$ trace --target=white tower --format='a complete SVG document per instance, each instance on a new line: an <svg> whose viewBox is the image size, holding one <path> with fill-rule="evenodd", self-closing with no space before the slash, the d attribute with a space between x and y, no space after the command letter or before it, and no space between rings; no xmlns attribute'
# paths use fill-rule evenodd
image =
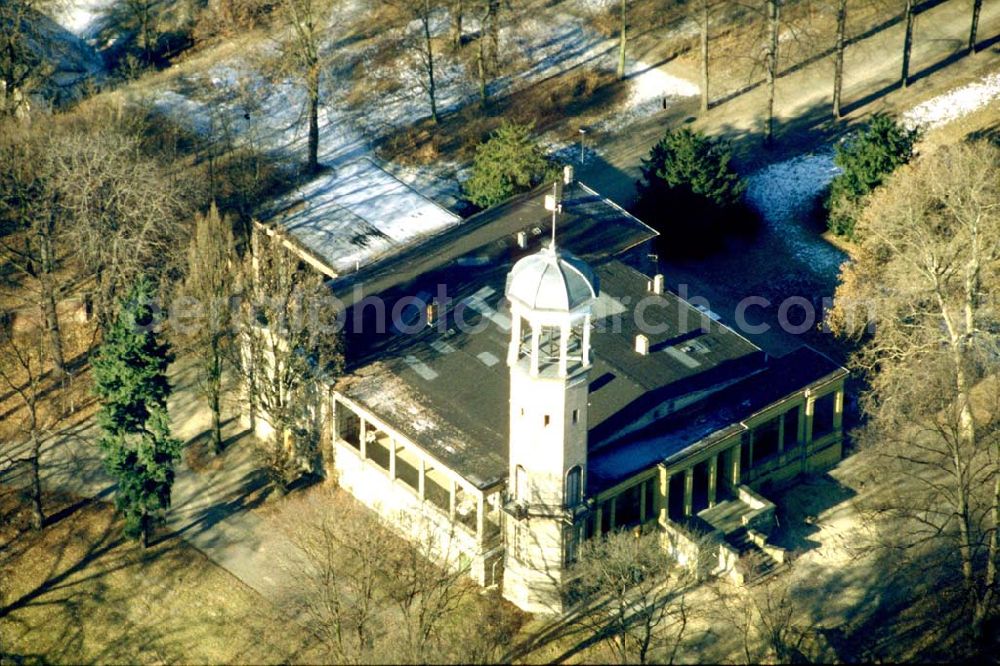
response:
<svg viewBox="0 0 1000 666"><path fill-rule="evenodd" d="M558 251L554 244L517 262L508 276L506 294L511 306L512 330L507 360L510 368L510 411L509 468L504 585L504 596L522 608L532 612L558 612L562 607L559 591L567 562L574 558L581 527L573 518L583 499L587 470L587 446L588 370L590 366L591 306L598 293L598 282L588 265L570 254Z"/></svg>

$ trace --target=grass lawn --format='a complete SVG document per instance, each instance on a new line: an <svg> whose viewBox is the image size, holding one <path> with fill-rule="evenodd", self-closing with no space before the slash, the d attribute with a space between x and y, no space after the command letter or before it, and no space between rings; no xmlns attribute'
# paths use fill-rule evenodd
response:
<svg viewBox="0 0 1000 666"><path fill-rule="evenodd" d="M255 592L207 559L203 554L177 539L155 545L145 552L135 543L121 539L121 524L108 504L90 503L74 510L65 502L49 499L49 512L60 506L68 506L40 535L27 530L28 514L17 504L17 494L6 488L0 503L3 521L0 531L0 599L0 661L135 663L170 662L193 663L268 663L317 660L304 629L284 619Z"/></svg>

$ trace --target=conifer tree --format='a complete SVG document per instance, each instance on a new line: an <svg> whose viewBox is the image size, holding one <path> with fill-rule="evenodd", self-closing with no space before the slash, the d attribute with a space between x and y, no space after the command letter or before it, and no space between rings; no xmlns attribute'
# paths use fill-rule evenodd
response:
<svg viewBox="0 0 1000 666"><path fill-rule="evenodd" d="M99 423L103 431L99 444L105 456L106 467L117 483L116 505L125 518L125 536L141 539L144 547L148 546L151 533L155 525L163 522L163 514L169 507L174 473L173 466L180 453L181 443L171 436L167 412L167 400L171 389L165 372L173 357L167 344L159 340L157 333L160 318L153 306L153 288L147 280L141 279L120 304L120 310L93 362L95 393L101 401Z"/></svg>
<svg viewBox="0 0 1000 666"><path fill-rule="evenodd" d="M533 125L518 124L505 121L476 151L471 176L463 185L464 194L476 207L487 208L497 204L517 194L531 189L546 180L558 177L558 171L546 157L544 151L531 136Z"/></svg>

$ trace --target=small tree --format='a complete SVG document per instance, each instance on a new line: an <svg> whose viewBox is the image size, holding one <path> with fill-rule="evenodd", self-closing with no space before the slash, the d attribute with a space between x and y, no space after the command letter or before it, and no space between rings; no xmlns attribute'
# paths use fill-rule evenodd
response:
<svg viewBox="0 0 1000 666"><path fill-rule="evenodd" d="M239 339L233 356L245 385L252 413L258 410L270 426L271 435L261 451L265 467L281 490L302 470L305 461L314 472L319 451L313 436L321 407L318 392L323 384L333 383L343 367L343 350L339 327L339 308L322 275L304 264L274 234L281 233L260 228L253 233L255 251L244 259L242 274L244 302L240 312Z"/></svg>
<svg viewBox="0 0 1000 666"><path fill-rule="evenodd" d="M197 310L200 315L190 322L187 340L193 353L199 391L207 401L212 414L212 440L214 451L218 454L222 449L221 423L222 383L226 360L230 357L228 350L231 339L231 321L229 301L235 264L234 243L231 223L228 217L220 217L214 202L206 216L197 215L195 229L188 252L187 275L182 287L182 294Z"/></svg>
<svg viewBox="0 0 1000 666"><path fill-rule="evenodd" d="M832 182L826 204L829 213L828 226L837 235L853 238L856 219L860 211L863 198L882 183L896 168L910 161L914 153L914 146L919 135L918 130L906 128L890 117L882 114L876 114L859 136L836 146L834 163L843 170Z"/></svg>
<svg viewBox="0 0 1000 666"><path fill-rule="evenodd" d="M169 508L175 461L179 458L181 443L171 436L167 413L167 400L171 390L166 374L167 368L173 357L167 344L160 341L157 332L161 319L153 308L153 289L147 280L141 279L120 304L120 310L93 362L95 392L101 402L99 423L103 432L99 442L109 472L117 482L116 505L125 516L125 534L131 538L140 538L144 547L148 546L150 535L155 525L163 522L164 512Z"/></svg>
<svg viewBox="0 0 1000 666"><path fill-rule="evenodd" d="M662 139L652 147L649 157L642 160L643 179L638 184L640 210L646 221L663 233L667 250L674 249L681 245L701 245L744 223L748 218L748 211L741 201L745 185L730 165L731 153L728 144L685 129L668 130Z"/></svg>
<svg viewBox="0 0 1000 666"><path fill-rule="evenodd" d="M464 194L474 205L485 208L495 205L518 193L532 189L548 178L556 178L554 166L545 155L543 150L531 137L533 126L504 122L487 141L478 147L475 154L472 175L463 185Z"/></svg>
<svg viewBox="0 0 1000 666"><path fill-rule="evenodd" d="M581 622L602 638L620 663L648 663L655 656L657 661L673 663L687 627L688 611L682 594L676 588L683 585L683 574L676 573L659 544L659 534L628 531L617 531L606 536L593 539L583 544L568 593L580 597L579 617Z"/></svg>

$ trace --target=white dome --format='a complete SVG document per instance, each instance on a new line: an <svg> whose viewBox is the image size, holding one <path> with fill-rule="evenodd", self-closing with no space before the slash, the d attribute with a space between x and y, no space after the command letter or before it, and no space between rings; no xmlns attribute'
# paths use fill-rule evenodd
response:
<svg viewBox="0 0 1000 666"><path fill-rule="evenodd" d="M569 253L559 251L550 247L521 259L514 265L507 278L506 294L509 299L516 300L529 309L570 312L598 297L599 289L597 278L586 263Z"/></svg>

